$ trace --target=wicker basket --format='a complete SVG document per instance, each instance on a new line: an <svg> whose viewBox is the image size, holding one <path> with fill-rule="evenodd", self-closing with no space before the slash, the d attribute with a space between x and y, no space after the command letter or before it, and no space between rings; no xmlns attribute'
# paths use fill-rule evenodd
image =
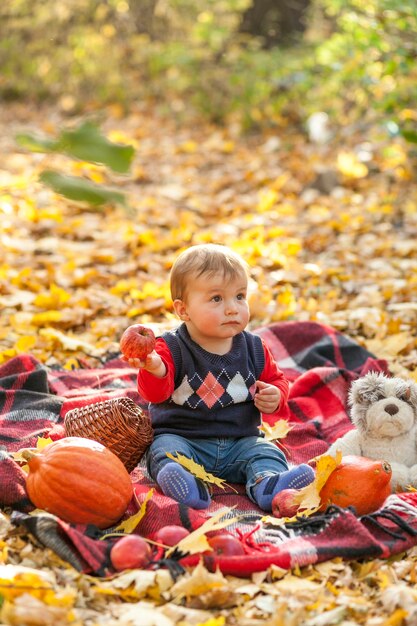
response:
<svg viewBox="0 0 417 626"><path fill-rule="evenodd" d="M130 473L139 462L153 439L153 431L149 417L129 398L116 398L70 410L65 416L64 422L66 435L84 437L95 440L104 445L120 458Z"/></svg>

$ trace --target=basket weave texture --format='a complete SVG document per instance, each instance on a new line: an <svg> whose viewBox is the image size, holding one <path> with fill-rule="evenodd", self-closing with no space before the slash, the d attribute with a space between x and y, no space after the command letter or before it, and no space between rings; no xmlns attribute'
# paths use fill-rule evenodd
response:
<svg viewBox="0 0 417 626"><path fill-rule="evenodd" d="M127 470L131 472L139 462L153 439L153 431L150 419L130 398L116 398L70 410L65 416L64 423L66 435L83 437L97 441L112 451L124 464Z"/></svg>

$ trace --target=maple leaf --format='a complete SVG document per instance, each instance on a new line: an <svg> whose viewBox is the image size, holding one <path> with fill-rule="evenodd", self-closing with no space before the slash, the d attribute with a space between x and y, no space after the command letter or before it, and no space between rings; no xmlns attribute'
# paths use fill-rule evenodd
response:
<svg viewBox="0 0 417 626"><path fill-rule="evenodd" d="M34 452L43 450L45 447L54 441L50 438L38 437L36 444L36 448L31 447L27 448L22 448L15 452L11 452L10 455L17 463L26 463L22 467L23 471L27 472L29 471L29 467L26 462L27 460L25 454L27 451Z"/></svg>
<svg viewBox="0 0 417 626"><path fill-rule="evenodd" d="M137 503L140 509L134 514L123 521L112 531L116 533L121 532L128 534L132 533L145 515L148 501L150 500L154 492L153 488L147 492L143 503L139 506L136 494L134 494ZM101 539L104 539L113 534L114 533L109 533L108 535L104 535Z"/></svg>
<svg viewBox="0 0 417 626"><path fill-rule="evenodd" d="M325 455L318 457L316 461L315 478L312 483L301 489L295 497L295 501L300 505L300 508L308 510L317 510L321 503L320 496L320 492L327 481L330 475L340 463L342 459L342 455L340 451L338 451L335 458L329 455Z"/></svg>
<svg viewBox="0 0 417 626"><path fill-rule="evenodd" d="M195 554L212 549L207 540L206 533L216 530L219 530L228 526L233 523L237 523L240 519L240 516L237 516L225 518L226 515L229 515L232 509L228 508L227 509L223 509L211 517L198 528L185 537L177 544L169 549L166 554L167 558L175 549L184 554Z"/></svg>
<svg viewBox="0 0 417 626"><path fill-rule="evenodd" d="M268 441L273 441L279 439L285 438L288 433L292 428L289 424L287 420L281 419L274 423L273 427L264 421L258 429L265 433L265 439Z"/></svg>
<svg viewBox="0 0 417 626"><path fill-rule="evenodd" d="M205 608L209 608L209 598L216 597L217 601L224 593L230 601L231 590L227 580L219 570L211 574L201 562L193 569L190 576L181 578L172 588L170 591L176 602L184 598L188 600L192 598L205 598Z"/></svg>
<svg viewBox="0 0 417 626"><path fill-rule="evenodd" d="M159 569L155 571L140 569L133 569L118 573L109 579L104 579L92 581L95 586L95 591L104 595L118 595L126 601L136 601L148 594L149 589L152 589L153 595L155 597L166 592L172 585L172 576L168 570Z"/></svg>
<svg viewBox="0 0 417 626"><path fill-rule="evenodd" d="M177 453L177 456L173 456L171 453L167 453L168 457L177 462L188 470L188 471L201 480L214 484L224 489L225 480L214 476L206 471L203 466L188 458L183 455Z"/></svg>
<svg viewBox="0 0 417 626"><path fill-rule="evenodd" d="M319 508L321 504L320 492L330 475L340 463L342 459L342 453L338 451L335 458L329 455L322 455L316 459L316 473L315 478L312 483L301 489L293 496L294 503L299 505L300 514L304 517L312 516ZM268 516L261 518L266 523L278 526L282 525L297 518L298 512L295 516L289 517L279 518Z"/></svg>

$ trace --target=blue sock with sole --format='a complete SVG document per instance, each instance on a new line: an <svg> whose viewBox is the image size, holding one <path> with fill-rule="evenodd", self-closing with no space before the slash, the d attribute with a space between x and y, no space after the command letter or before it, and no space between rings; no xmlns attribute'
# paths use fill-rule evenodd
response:
<svg viewBox="0 0 417 626"><path fill-rule="evenodd" d="M196 509L203 509L208 507L212 501L207 487L204 482L195 477L183 467L175 462L169 462L160 470L157 476L156 481L165 495L181 503Z"/></svg>
<svg viewBox="0 0 417 626"><path fill-rule="evenodd" d="M254 497L259 507L266 511L272 511L272 500L277 493L286 489L300 489L311 483L315 477L315 472L308 464L302 464L276 475L266 477L255 486L254 491Z"/></svg>

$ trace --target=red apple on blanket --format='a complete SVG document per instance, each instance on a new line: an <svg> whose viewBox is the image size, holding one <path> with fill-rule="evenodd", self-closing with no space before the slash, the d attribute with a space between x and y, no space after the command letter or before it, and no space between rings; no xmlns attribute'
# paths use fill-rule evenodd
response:
<svg viewBox="0 0 417 626"><path fill-rule="evenodd" d="M272 501L272 510L273 516L278 518L287 517L293 517L298 511L300 507L299 503L295 500L295 496L298 495L299 491L295 489L288 488L281 491L277 493L274 497Z"/></svg>
<svg viewBox="0 0 417 626"><path fill-rule="evenodd" d="M127 535L117 540L110 550L110 560L113 567L116 571L122 571L126 569L143 569L150 563L152 556L152 551L146 540L141 535Z"/></svg>
<svg viewBox="0 0 417 626"><path fill-rule="evenodd" d="M185 527L177 525L169 525L161 528L152 535L152 540L159 544L166 546L172 547L179 543L182 539L189 535L190 533Z"/></svg>
<svg viewBox="0 0 417 626"><path fill-rule="evenodd" d="M213 536L207 539L208 543L212 549L213 553L218 556L240 556L245 554L243 546L239 539L233 535L229 533L224 532Z"/></svg>
<svg viewBox="0 0 417 626"><path fill-rule="evenodd" d="M154 349L155 345L155 335L151 329L140 324L135 324L128 327L124 332L120 340L120 349L122 353L127 359L136 358L143 361Z"/></svg>

